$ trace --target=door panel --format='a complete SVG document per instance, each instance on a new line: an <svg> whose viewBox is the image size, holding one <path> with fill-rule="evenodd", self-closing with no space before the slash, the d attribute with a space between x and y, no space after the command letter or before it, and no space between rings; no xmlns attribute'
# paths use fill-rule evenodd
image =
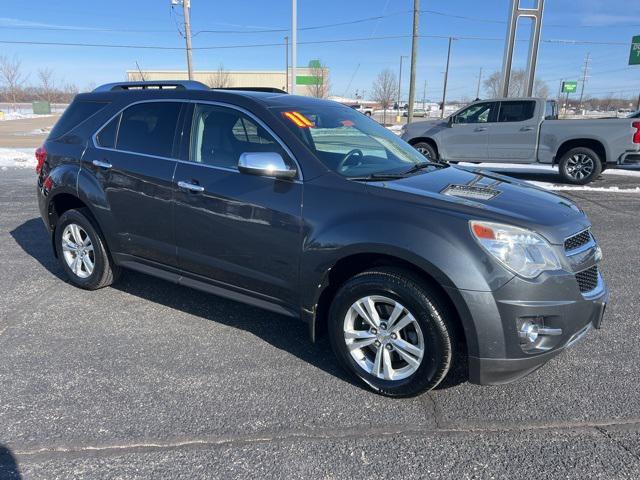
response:
<svg viewBox="0 0 640 480"><path fill-rule="evenodd" d="M535 101L510 101L501 103L496 126L489 132L489 161L524 163L535 162L538 132L538 117L534 115Z"/></svg>
<svg viewBox="0 0 640 480"><path fill-rule="evenodd" d="M106 199L107 211L98 210L100 224L105 223L105 230L110 232L113 250L172 266L177 264L175 245L173 217L173 177L177 161L172 159L176 151L179 121L183 104L178 102L145 102L131 105L99 131L95 138L98 147L90 146L83 157L83 166L92 171L103 189Z"/></svg>
<svg viewBox="0 0 640 480"><path fill-rule="evenodd" d="M191 135L190 162L178 162L175 175L175 220L178 263L181 269L205 278L214 283L220 283L274 301L291 305L298 305L298 268L301 240L302 182L240 173L236 168L239 155L246 151L275 151L285 156L283 149L255 120L233 109L208 105L196 105ZM180 188L178 181L201 187L197 189Z"/></svg>
<svg viewBox="0 0 640 480"><path fill-rule="evenodd" d="M486 161L488 157L488 142L491 126L495 119L497 107L496 102L481 102L472 104L452 117L450 127L442 130L440 134L445 148L446 159L460 161L468 160L477 161Z"/></svg>

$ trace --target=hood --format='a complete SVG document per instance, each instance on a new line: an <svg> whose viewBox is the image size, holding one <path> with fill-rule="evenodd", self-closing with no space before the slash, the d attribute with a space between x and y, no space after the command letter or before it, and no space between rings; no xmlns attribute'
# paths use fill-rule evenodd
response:
<svg viewBox="0 0 640 480"><path fill-rule="evenodd" d="M390 195L398 199L421 203L436 208L445 208L458 211L471 219L490 220L514 225L533 230L541 234L552 243L561 244L565 238L591 226L586 215L570 200L524 182L501 175L473 169L454 167L448 167L392 181L367 183L371 194Z"/></svg>

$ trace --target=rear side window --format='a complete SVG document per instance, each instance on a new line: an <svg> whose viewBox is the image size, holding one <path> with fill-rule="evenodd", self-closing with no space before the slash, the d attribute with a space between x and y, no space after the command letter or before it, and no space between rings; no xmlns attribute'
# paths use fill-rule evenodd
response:
<svg viewBox="0 0 640 480"><path fill-rule="evenodd" d="M109 103L105 102L83 101L75 101L70 105L69 105L63 114L50 132L50 138L55 139L67 133L105 107Z"/></svg>
<svg viewBox="0 0 640 480"><path fill-rule="evenodd" d="M112 120L97 134L96 138L98 145L108 148L114 148L116 143L116 138L119 122L122 115L118 115Z"/></svg>
<svg viewBox="0 0 640 480"><path fill-rule="evenodd" d="M513 101L511 102L502 102L500 108L498 119L498 122L519 122L528 120L532 118L534 113L535 105L535 101Z"/></svg>
<svg viewBox="0 0 640 480"><path fill-rule="evenodd" d="M175 132L181 106L180 102L149 102L134 105L126 109L122 114L117 135L116 149L121 150L164 157L171 157Z"/></svg>
<svg viewBox="0 0 640 480"><path fill-rule="evenodd" d="M545 119L557 119L556 102L552 101L549 101L545 102Z"/></svg>

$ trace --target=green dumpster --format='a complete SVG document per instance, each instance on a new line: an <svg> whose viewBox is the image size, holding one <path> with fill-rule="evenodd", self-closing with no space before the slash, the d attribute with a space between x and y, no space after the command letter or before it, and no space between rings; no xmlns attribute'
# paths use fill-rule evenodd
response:
<svg viewBox="0 0 640 480"><path fill-rule="evenodd" d="M35 101L33 102L32 103L32 109L34 114L45 115L51 114L51 106L49 102L45 101Z"/></svg>

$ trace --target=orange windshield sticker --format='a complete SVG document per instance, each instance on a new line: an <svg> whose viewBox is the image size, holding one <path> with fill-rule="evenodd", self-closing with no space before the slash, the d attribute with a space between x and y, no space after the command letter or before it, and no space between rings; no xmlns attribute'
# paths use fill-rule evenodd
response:
<svg viewBox="0 0 640 480"><path fill-rule="evenodd" d="M301 128L307 128L315 126L311 121L298 112L283 112L283 115L291 121L297 126Z"/></svg>

